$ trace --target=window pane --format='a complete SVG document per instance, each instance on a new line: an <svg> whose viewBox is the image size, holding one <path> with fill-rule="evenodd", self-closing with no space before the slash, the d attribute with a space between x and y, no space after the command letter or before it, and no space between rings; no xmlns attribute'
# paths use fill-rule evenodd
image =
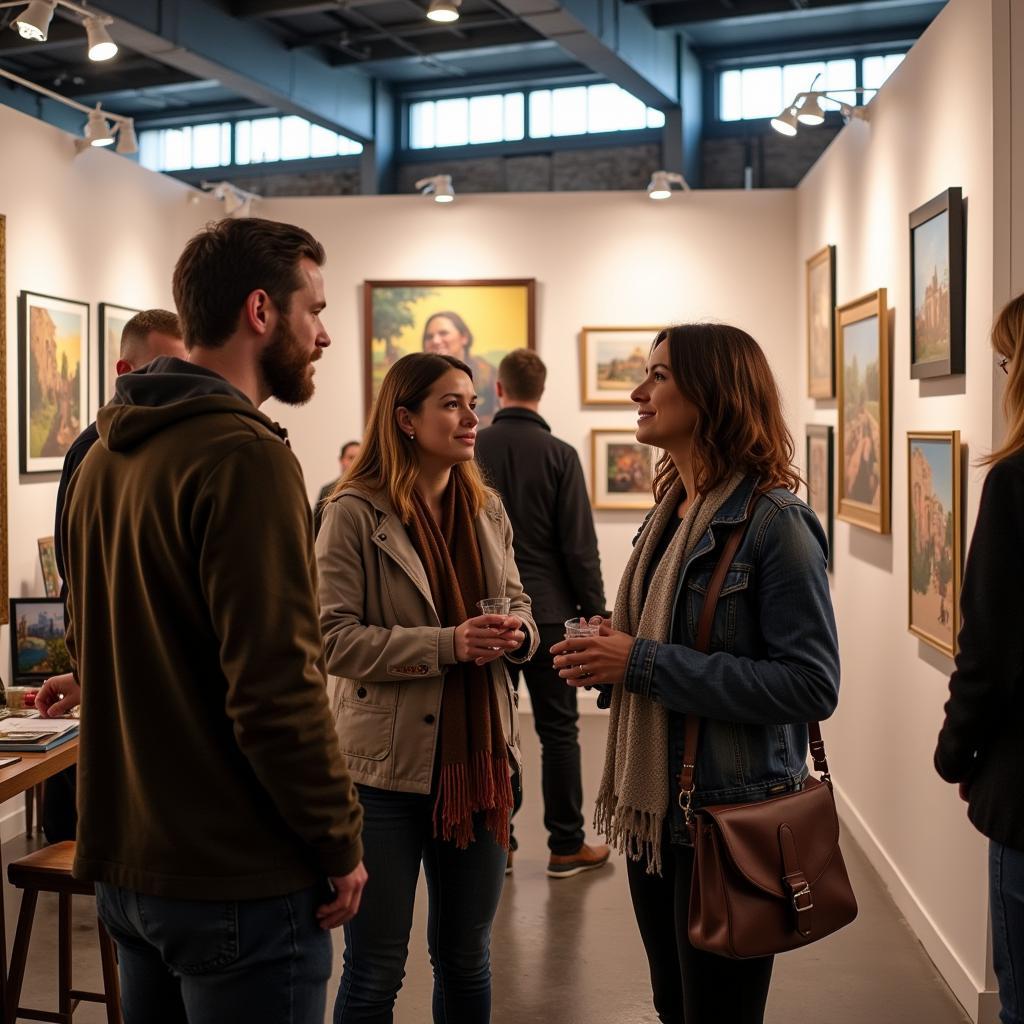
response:
<svg viewBox="0 0 1024 1024"><path fill-rule="evenodd" d="M339 144L341 137L335 133L313 123L310 127L310 156L314 158L327 157L337 155L339 151Z"/></svg>
<svg viewBox="0 0 1024 1024"><path fill-rule="evenodd" d="M409 108L409 143L411 149L423 149L432 148L436 145L435 138L435 125L434 104L432 100L412 103Z"/></svg>
<svg viewBox="0 0 1024 1024"><path fill-rule="evenodd" d="M557 136L584 134L587 129L587 88L582 86L554 90L552 94L552 135Z"/></svg>
<svg viewBox="0 0 1024 1024"><path fill-rule="evenodd" d="M503 97L499 94L473 97L469 100L469 142L473 144L501 142L504 134L504 106Z"/></svg>
<svg viewBox="0 0 1024 1024"><path fill-rule="evenodd" d="M251 121L240 121L235 124L235 164L242 165L251 163Z"/></svg>
<svg viewBox="0 0 1024 1024"><path fill-rule="evenodd" d="M637 130L646 127L647 117L646 108L642 101L617 85L614 102L615 114L615 126L613 130Z"/></svg>
<svg viewBox="0 0 1024 1024"><path fill-rule="evenodd" d="M221 126L217 123L194 126L192 130L192 166L196 168L217 166L221 165Z"/></svg>
<svg viewBox="0 0 1024 1024"><path fill-rule="evenodd" d="M778 66L746 69L742 72L742 115L744 119L774 117L779 113L785 102L782 98L782 68Z"/></svg>
<svg viewBox="0 0 1024 1024"><path fill-rule="evenodd" d="M742 96L742 72L738 70L731 70L722 73L719 80L720 95L719 110L719 118L724 121L733 121L742 119L743 115Z"/></svg>
<svg viewBox="0 0 1024 1024"><path fill-rule="evenodd" d="M893 73L904 60L907 54L903 53L887 55L885 58L886 78Z"/></svg>
<svg viewBox="0 0 1024 1024"><path fill-rule="evenodd" d="M308 159L310 155L310 122L298 116L286 116L281 119L281 159Z"/></svg>
<svg viewBox="0 0 1024 1024"><path fill-rule="evenodd" d="M139 164L148 169L156 171L162 170L160 155L161 151L161 134L159 130L149 130L138 133L139 153Z"/></svg>
<svg viewBox="0 0 1024 1024"><path fill-rule="evenodd" d="M660 128L664 127L666 118L664 112L651 108L647 108L647 128Z"/></svg>
<svg viewBox="0 0 1024 1024"><path fill-rule="evenodd" d="M805 63L786 65L783 69L783 81L782 92L784 104L791 104L796 96L801 92L811 91L812 83L817 75L822 74L815 88L823 89L823 74L825 70L824 62Z"/></svg>
<svg viewBox="0 0 1024 1024"><path fill-rule="evenodd" d="M856 61L851 59L827 61L824 79L826 89L833 92L844 89L848 89L856 86ZM842 103L846 103L852 106L857 104L857 94L853 92L842 92L832 98Z"/></svg>
<svg viewBox="0 0 1024 1024"><path fill-rule="evenodd" d="M221 158L220 163L225 166L230 165L232 161L231 152L231 138L232 126L230 122L221 122L219 126L220 132L220 150Z"/></svg>
<svg viewBox="0 0 1024 1024"><path fill-rule="evenodd" d="M439 100L435 102L435 114L436 146L466 145L469 139L468 132L468 100L464 98Z"/></svg>
<svg viewBox="0 0 1024 1024"><path fill-rule="evenodd" d="M537 90L529 93L530 111L530 137L535 138L549 138L552 134L551 101L551 90Z"/></svg>
<svg viewBox="0 0 1024 1024"><path fill-rule="evenodd" d="M356 141L343 136L339 136L339 142L338 151L340 155L357 155L362 153L364 148L362 144Z"/></svg>
<svg viewBox="0 0 1024 1024"><path fill-rule="evenodd" d="M281 118L275 117L252 120L251 163L279 161L280 155Z"/></svg>
<svg viewBox="0 0 1024 1024"><path fill-rule="evenodd" d="M185 170L191 168L191 127L186 127L181 129L167 129L164 134L163 159L163 170Z"/></svg>
<svg viewBox="0 0 1024 1024"><path fill-rule="evenodd" d="M618 109L620 88L613 84L598 84L587 87L587 129L588 133L608 132L618 130L619 111Z"/></svg>
<svg viewBox="0 0 1024 1024"><path fill-rule="evenodd" d="M510 93L503 96L504 106L504 131L503 138L507 141L516 141L524 139L525 129L525 102L523 93Z"/></svg>
<svg viewBox="0 0 1024 1024"><path fill-rule="evenodd" d="M862 59L862 83L865 88L877 89L884 81L886 77L884 56L873 56Z"/></svg>

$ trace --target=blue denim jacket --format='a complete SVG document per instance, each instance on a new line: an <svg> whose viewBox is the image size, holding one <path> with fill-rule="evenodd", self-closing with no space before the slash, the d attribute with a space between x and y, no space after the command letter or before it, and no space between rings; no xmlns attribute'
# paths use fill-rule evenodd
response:
<svg viewBox="0 0 1024 1024"><path fill-rule="evenodd" d="M682 568L677 587L669 642L638 639L632 649L625 676L626 689L662 703L670 713L668 763L672 841L687 841L678 799L685 713L703 716L693 806L753 801L798 788L807 774L807 722L829 718L837 705L840 673L837 635L827 576L827 541L817 517L795 494L781 488L756 496L757 479L749 475L728 498ZM728 531L750 514L750 523L726 577L714 618L709 655L692 650L707 587Z"/></svg>

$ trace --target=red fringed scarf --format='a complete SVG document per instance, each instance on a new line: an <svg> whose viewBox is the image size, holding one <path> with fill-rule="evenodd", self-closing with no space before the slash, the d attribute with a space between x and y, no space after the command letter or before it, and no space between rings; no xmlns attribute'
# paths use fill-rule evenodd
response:
<svg viewBox="0 0 1024 1024"><path fill-rule="evenodd" d="M444 677L440 727L440 776L434 812L435 834L465 850L474 838L473 815L481 811L485 828L494 833L497 843L508 848L513 799L509 761L496 692L489 667L460 662L448 669ZM413 490L414 513L408 531L426 572L434 604L442 626L456 626L479 613L477 602L487 596L482 561L467 488L455 472L442 498L442 521L440 529L419 493Z"/></svg>

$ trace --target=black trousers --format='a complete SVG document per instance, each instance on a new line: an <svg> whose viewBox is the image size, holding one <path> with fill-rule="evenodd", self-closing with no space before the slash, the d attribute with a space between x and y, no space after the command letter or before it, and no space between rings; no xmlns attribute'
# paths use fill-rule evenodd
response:
<svg viewBox="0 0 1024 1024"><path fill-rule="evenodd" d="M564 626L540 624L539 629L539 645L535 657L522 670L530 696L535 726L542 747L542 788L544 807L544 823L549 835L548 844L552 854L565 855L577 852L584 840L583 801L576 690L559 677L553 666L549 648L564 638ZM521 788L516 791L515 809L519 810L522 800Z"/></svg>
<svg viewBox="0 0 1024 1024"><path fill-rule="evenodd" d="M627 858L627 873L634 910L649 962L655 1009L662 1024L762 1024L773 967L773 957L744 960L734 960L696 949L688 942L687 927L690 885L693 867L693 847L670 844L666 837L662 850L662 877L646 874L646 860L634 861Z"/></svg>

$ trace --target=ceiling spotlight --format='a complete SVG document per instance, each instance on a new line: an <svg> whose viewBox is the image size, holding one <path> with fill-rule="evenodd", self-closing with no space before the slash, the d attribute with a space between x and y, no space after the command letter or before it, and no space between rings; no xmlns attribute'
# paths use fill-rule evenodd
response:
<svg viewBox="0 0 1024 1024"><path fill-rule="evenodd" d="M439 203L449 203L454 201L455 197L451 175L443 174L425 178L416 182L414 187L424 195L428 196L432 195L435 201Z"/></svg>
<svg viewBox="0 0 1024 1024"><path fill-rule="evenodd" d="M88 43L88 58L95 62L107 61L118 54L118 47L111 37L106 26L112 23L112 19L98 16L90 16L84 21Z"/></svg>
<svg viewBox="0 0 1024 1024"><path fill-rule="evenodd" d="M31 0L27 7L14 21L14 26L23 38L44 43L47 39L48 30L56 5L56 0Z"/></svg>
<svg viewBox="0 0 1024 1024"><path fill-rule="evenodd" d="M660 170L652 173L652 178L647 188L648 196L654 200L665 200L671 198L673 184L679 185L684 190L690 189L682 174Z"/></svg>
<svg viewBox="0 0 1024 1024"><path fill-rule="evenodd" d="M208 191L212 198L223 201L225 205L225 215L237 219L245 218L251 216L252 202L260 197L255 194L247 191L227 181L213 182L202 181L199 186L203 189Z"/></svg>
<svg viewBox="0 0 1024 1024"><path fill-rule="evenodd" d="M459 7L462 0L431 0L426 17L434 22L447 23L457 21L460 16Z"/></svg>
<svg viewBox="0 0 1024 1024"><path fill-rule="evenodd" d="M95 108L90 112L84 133L85 138L92 147L104 147L114 144L114 135L100 108L98 103Z"/></svg>
<svg viewBox="0 0 1024 1024"><path fill-rule="evenodd" d="M797 119L802 125L815 126L823 124L825 120L825 113L821 105L820 96L814 93L808 93L797 109Z"/></svg>
<svg viewBox="0 0 1024 1024"><path fill-rule="evenodd" d="M116 147L116 152L120 154L133 154L138 152L138 142L134 127L134 121L130 117L118 123L118 139Z"/></svg>
<svg viewBox="0 0 1024 1024"><path fill-rule="evenodd" d="M798 124L796 111L796 107L790 107L771 120L771 127L783 135L791 137L796 135L798 131Z"/></svg>

